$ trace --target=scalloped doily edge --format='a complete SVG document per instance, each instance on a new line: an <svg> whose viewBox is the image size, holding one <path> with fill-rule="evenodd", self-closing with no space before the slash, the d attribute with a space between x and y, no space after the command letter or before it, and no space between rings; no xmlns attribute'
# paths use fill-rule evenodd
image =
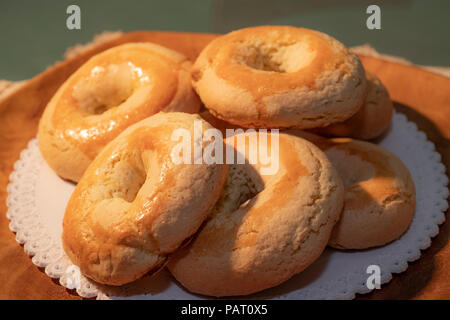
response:
<svg viewBox="0 0 450 320"><path fill-rule="evenodd" d="M15 162L13 170L10 175L7 190L8 195L6 201L8 209L6 215L10 221L9 225L9 229L16 234L16 240L19 244L23 244L25 252L30 256L33 263L37 266L45 269L45 273L51 278L60 279L60 284L69 289L75 289L81 297L88 298L106 299L110 298L107 294L98 289L95 285L85 280L83 284L75 285L67 281L62 270L58 270L58 263L67 263L67 257L62 256L56 261L46 261L45 256L48 252L48 248L54 246L59 247L49 235L45 240L45 229L40 225L40 221L36 217L34 222L38 232L32 236L20 230L21 221L13 211L18 209L14 207L14 202L12 196L18 196L11 193L15 189L23 177L18 173L18 169L27 165L26 160L33 148L37 148L37 138L32 138L25 149L21 151L19 159ZM439 232L439 225L445 222L445 213L448 208L448 203L449 191L447 187L448 183L448 179L445 166L441 160L441 156L436 150L434 143L428 140L426 134L418 129L416 124L408 120L404 114L397 112L393 112L398 121L403 121L407 125L412 126L417 133L417 138L423 140L428 146L429 152L433 155L432 159L434 168L441 176L440 195L442 196L440 204L433 209L439 210L439 217L432 223L436 228L431 227L426 235L422 245L413 252L407 252L405 261L397 266L393 267L391 271L382 274L381 279L381 284L386 284L391 280L394 274L398 274L406 271L410 263L419 259L422 255L421 251L430 247L432 240ZM336 299L351 299L355 298L356 294L366 294L373 290L361 285L350 288ZM27 218L32 219L36 206L33 199L27 199L30 203L25 203L25 207L30 208L30 213L24 215L23 219ZM35 168L27 174L34 175L39 168L37 164L33 164ZM39 237L44 235L44 239ZM342 281L337 278L337 282Z"/></svg>

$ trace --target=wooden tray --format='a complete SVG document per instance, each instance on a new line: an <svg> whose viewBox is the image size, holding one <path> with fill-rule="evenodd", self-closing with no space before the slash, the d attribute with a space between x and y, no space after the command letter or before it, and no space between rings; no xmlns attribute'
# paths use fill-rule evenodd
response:
<svg viewBox="0 0 450 320"><path fill-rule="evenodd" d="M29 140L36 135L38 122L45 105L66 78L93 55L113 46L128 42L136 42L151 41L181 52L194 60L204 46L216 36L212 34L157 32L144 32L127 33L118 38L99 45L75 57L57 64L29 81L15 92L0 101L0 299L81 299L77 294L60 286L34 265L21 247L15 240L15 236L8 228L9 221L6 217L6 189L14 163ZM415 67L364 56L360 56L365 67L377 75L383 81L396 104L396 108L417 124L420 129L427 133L429 139L434 142L446 167L450 168L450 79ZM421 259L411 264L406 272L396 276L380 290L358 297L364 299L450 299L450 246L448 242L450 233L450 223L445 223L441 226L439 235L434 239L431 247L423 252Z"/></svg>

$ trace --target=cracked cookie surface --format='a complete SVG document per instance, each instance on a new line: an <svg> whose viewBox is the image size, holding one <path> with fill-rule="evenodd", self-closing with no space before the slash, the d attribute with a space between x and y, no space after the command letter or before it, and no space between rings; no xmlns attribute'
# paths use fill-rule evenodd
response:
<svg viewBox="0 0 450 320"><path fill-rule="evenodd" d="M62 178L77 182L90 163L106 144L131 125L161 111L179 111L193 113L199 110L200 102L191 85L190 74L191 62L183 55L170 49L151 43L128 43L107 50L95 55L70 76L58 90L47 105L39 124L38 139L40 151L48 164Z"/></svg>
<svg viewBox="0 0 450 320"><path fill-rule="evenodd" d="M187 239L195 233L212 209L219 197L227 176L228 166L223 164L176 164L172 161L171 154L176 143L171 138L173 130L186 129L194 136L194 121L201 121L203 132L212 127L199 116L185 113L160 113L137 123L127 129L103 149L90 165L76 187L68 203L64 217L62 238L65 251L75 265L79 266L82 273L98 282L113 285L121 285L135 280L147 273L159 268L169 254L178 248ZM203 143L202 150L207 146Z"/></svg>
<svg viewBox="0 0 450 320"><path fill-rule="evenodd" d="M409 171L402 161L393 154L381 147L371 143L344 138L329 139L330 144L324 148L325 153L336 168L343 180L345 187L345 200L344 209L340 220L334 228L329 245L341 249L364 249L384 245L400 237L408 228L413 218L416 200L415 195L415 186Z"/></svg>
<svg viewBox="0 0 450 320"><path fill-rule="evenodd" d="M306 140L287 134L279 134L279 169L275 174L267 175L260 174L262 164L258 162L253 164L249 163L232 165L222 195L211 216L196 235L190 244L171 255L168 265L170 271L181 284L192 292L214 296L230 296L250 294L279 284L305 269L320 255L328 242L331 231L339 217L343 203L343 183L323 152ZM229 145L233 145L234 137L225 141ZM252 140L248 139L246 143L251 146Z"/></svg>
<svg viewBox="0 0 450 320"><path fill-rule="evenodd" d="M302 129L320 127L345 120L357 112L361 106L366 92L366 80L363 67L359 59L337 40L325 34L308 29L283 26L261 26L237 30L213 40L201 53L194 65L192 72L193 85L205 105L214 116L231 123L250 128L297 128Z"/></svg>
<svg viewBox="0 0 450 320"><path fill-rule="evenodd" d="M336 123L326 127L315 130L316 133L328 136L339 137L347 137L366 140L376 138L386 131L389 127L392 119L393 111L393 104L387 90L379 79L372 73L366 71L368 87L367 94L363 105L357 113L345 121L340 123Z"/></svg>
<svg viewBox="0 0 450 320"><path fill-rule="evenodd" d="M346 138L337 138L329 139L307 132L291 130L291 133L306 139L322 149L335 167L344 182L345 190L345 200L342 214L332 233L329 245L339 249L364 249L384 245L400 237L408 228L413 218L416 204L416 196L414 182L408 169L399 158L387 150L373 143Z"/></svg>

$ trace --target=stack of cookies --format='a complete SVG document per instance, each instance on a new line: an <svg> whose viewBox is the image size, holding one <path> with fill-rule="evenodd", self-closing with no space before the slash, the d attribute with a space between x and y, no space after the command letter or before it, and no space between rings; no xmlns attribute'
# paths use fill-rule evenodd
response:
<svg viewBox="0 0 450 320"><path fill-rule="evenodd" d="M66 209L63 225L63 242L66 253L85 275L98 282L113 285L123 285L166 266L177 280L191 292L214 296L246 295L278 285L311 265L321 254L327 245L340 250L358 250L385 245L401 236L407 229L413 217L415 206L415 187L408 169L396 156L376 144L365 141L382 135L390 127L393 106L386 89L377 77L365 71L358 57L332 37L316 31L285 26L263 26L239 30L217 38L207 45L193 64L177 52L152 44L128 44L110 49L94 57L70 77L48 104L39 126L39 146L44 157L59 176L78 183ZM208 161L205 153L221 161ZM182 144L176 142L185 137L191 137Z"/></svg>

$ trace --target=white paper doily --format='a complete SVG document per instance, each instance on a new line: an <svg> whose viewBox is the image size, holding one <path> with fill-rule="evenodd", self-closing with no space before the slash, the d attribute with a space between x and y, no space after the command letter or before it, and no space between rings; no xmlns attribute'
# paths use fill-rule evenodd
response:
<svg viewBox="0 0 450 320"><path fill-rule="evenodd" d="M407 269L408 263L419 258L421 254L420 250L430 246L431 240L439 231L438 225L445 221L444 213L448 207L447 199L449 192L447 187L448 179L439 154L423 132L419 131L414 123L408 121L403 114L395 113L390 131L379 144L397 155L408 167L415 183L417 195L417 204L415 216L409 229L401 238L386 246L375 249L351 252L342 252L327 248L318 260L305 271L279 286L245 298L302 299L351 299L358 293L366 293L370 291L365 283L370 275L366 273L368 265L378 265L381 270L381 283L387 283L392 277L392 273L400 273ZM11 174L7 202L8 209L7 216L11 221L10 228L15 233L17 241L24 245L25 252L31 256L34 264L45 269L45 273L52 278L59 278L60 284L69 289L75 289L80 296L88 298L95 297L102 299L108 298L127 297L142 299L200 299L205 297L193 295L186 291L174 281L168 272L164 270L154 277L147 277L132 284L118 289L96 284L80 274L78 268L71 263L62 249L61 239L63 214L74 185L59 178L47 165L41 156L37 144L37 140L33 139L22 153Z"/></svg>

